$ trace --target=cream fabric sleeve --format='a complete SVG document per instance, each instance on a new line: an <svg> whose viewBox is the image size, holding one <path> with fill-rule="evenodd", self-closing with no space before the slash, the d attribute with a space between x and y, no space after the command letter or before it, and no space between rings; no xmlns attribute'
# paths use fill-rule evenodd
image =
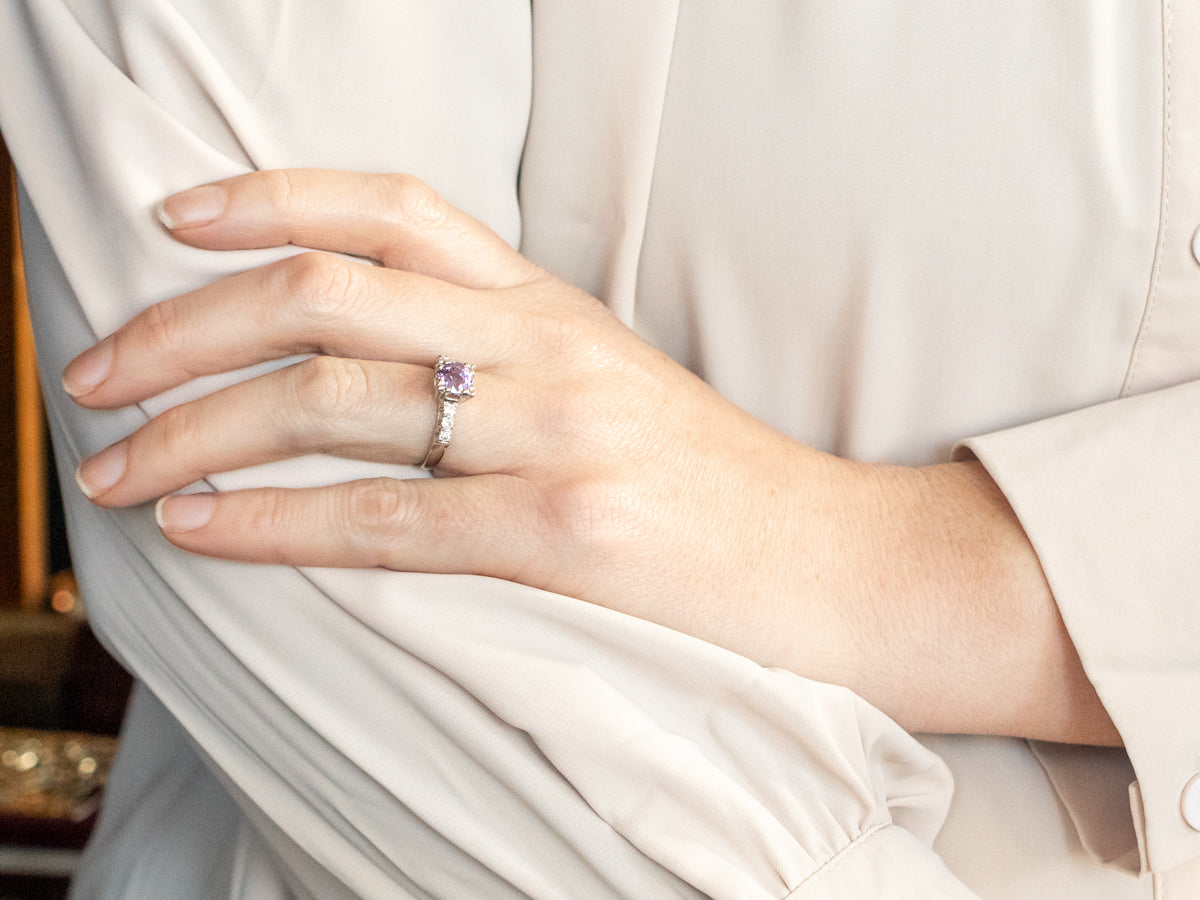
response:
<svg viewBox="0 0 1200 900"><path fill-rule="evenodd" d="M1133 871L1167 872L1200 861L1200 814L1184 818L1183 803L1200 801L1200 695L1200 521L1196 513L1200 484L1196 455L1200 440L1200 258L1194 241L1200 219L1200 10L1190 4L1165 4L1163 22L1163 164L1158 238L1142 319L1119 400L976 438L960 450L978 455L1007 496L1035 546L1083 665L1123 738L1129 758L1107 751L1044 745L1034 747L1090 850L1103 859Z"/></svg>
<svg viewBox="0 0 1200 900"><path fill-rule="evenodd" d="M1135 871L1167 871L1200 857L1200 832L1183 817L1182 805L1189 783L1200 771L1200 663L1195 638L1200 632L1200 575L1194 563L1200 535L1194 508L1200 482L1192 457L1200 437L1200 384L1195 382L971 440L966 445L983 461L1012 504L1034 545L1086 670L1123 737L1132 772L1108 751L1039 744L1038 753L1088 845L1102 858Z"/></svg>
<svg viewBox="0 0 1200 900"><path fill-rule="evenodd" d="M97 630L154 696L140 691L129 741L158 745L151 781L205 799L207 812L183 817L136 803L137 769L125 764L114 784L115 831L144 839L102 877L85 883L93 896L214 897L887 897L970 896L927 848L944 816L951 786L943 764L895 725L847 691L770 670L684 636L562 597L479 578L246 566L188 556L164 543L147 508L108 513L67 492L72 548ZM256 167L315 165L414 172L515 242L519 232L514 190L530 100L530 25L527 5L453 0L433 5L380 0L345 8L317 2L145 2L113 4L4 0L0 5L0 121L28 193L24 208L31 295L48 408L62 472L166 406L215 388L223 379L195 383L137 409L91 414L68 402L57 376L69 358L150 302L277 257L278 253L206 254L174 244L153 222L152 205L170 191ZM232 473L197 488L316 483L380 470L321 459ZM161 877L177 852L208 880L137 877L142 867ZM225 803L196 768L197 759L210 766L238 806Z"/></svg>

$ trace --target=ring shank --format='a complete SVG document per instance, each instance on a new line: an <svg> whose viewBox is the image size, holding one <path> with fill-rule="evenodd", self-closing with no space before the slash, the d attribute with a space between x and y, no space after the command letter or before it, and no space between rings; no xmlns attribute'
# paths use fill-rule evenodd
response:
<svg viewBox="0 0 1200 900"><path fill-rule="evenodd" d="M432 470L441 462L446 449L450 444L458 401L439 395L437 411L434 430L428 450L424 459L420 465L423 470Z"/></svg>

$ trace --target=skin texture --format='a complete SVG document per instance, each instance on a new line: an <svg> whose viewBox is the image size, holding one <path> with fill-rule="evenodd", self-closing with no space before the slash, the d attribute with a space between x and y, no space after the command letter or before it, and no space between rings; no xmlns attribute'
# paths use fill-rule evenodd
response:
<svg viewBox="0 0 1200 900"><path fill-rule="evenodd" d="M980 463L970 461L920 468L859 464L822 454L758 422L620 324L597 300L542 271L415 178L306 170L253 173L166 199L161 216L176 240L221 251L289 244L374 258L374 268L316 251L228 278L150 308L67 366L63 385L84 407L113 408L133 403L200 375L308 351L315 357L167 411L126 439L82 463L77 480L94 502L113 508L158 499L208 474L313 452L400 463L420 462L429 444L435 408L430 367L440 352L477 365L477 398L460 404L453 442L434 479L377 479L306 490L269 489L169 497L157 509L165 537L192 552L251 561L491 575L602 604L720 644L762 663L851 687L911 730L1003 734L1088 743L1121 741L1083 671L1032 548L1012 511Z"/></svg>

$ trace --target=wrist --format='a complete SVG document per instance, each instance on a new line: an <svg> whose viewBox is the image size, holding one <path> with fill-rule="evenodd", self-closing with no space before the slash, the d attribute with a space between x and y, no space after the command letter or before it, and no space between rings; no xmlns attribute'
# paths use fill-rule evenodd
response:
<svg viewBox="0 0 1200 900"><path fill-rule="evenodd" d="M824 561L825 573L812 578L817 603L838 613L839 625L831 633L857 656L841 670L842 681L912 731L987 733L1091 743L1119 743L1119 738L1082 668L1032 546L1003 495L977 460L914 469L833 460L826 480L835 502L825 502L830 551Z"/></svg>

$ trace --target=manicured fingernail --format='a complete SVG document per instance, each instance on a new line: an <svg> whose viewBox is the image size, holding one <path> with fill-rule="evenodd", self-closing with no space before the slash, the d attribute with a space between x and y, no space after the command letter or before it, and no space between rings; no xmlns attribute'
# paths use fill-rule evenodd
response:
<svg viewBox="0 0 1200 900"><path fill-rule="evenodd" d="M159 500L155 509L156 520L163 531L184 532L195 530L205 525L211 520L217 500L212 494L201 493L169 496Z"/></svg>
<svg viewBox="0 0 1200 900"><path fill-rule="evenodd" d="M78 397L95 389L108 377L111 372L113 361L113 342L111 336L95 345L69 363L62 375L62 384L65 391L73 397Z"/></svg>
<svg viewBox="0 0 1200 900"><path fill-rule="evenodd" d="M122 479L126 469L128 456L128 444L122 441L83 461L75 472L76 480L82 492L90 499L109 489Z"/></svg>
<svg viewBox="0 0 1200 900"><path fill-rule="evenodd" d="M204 185L171 196L160 202L156 210L158 218L165 227L171 230L208 224L217 218L224 210L227 200L227 193L225 187L218 185Z"/></svg>

